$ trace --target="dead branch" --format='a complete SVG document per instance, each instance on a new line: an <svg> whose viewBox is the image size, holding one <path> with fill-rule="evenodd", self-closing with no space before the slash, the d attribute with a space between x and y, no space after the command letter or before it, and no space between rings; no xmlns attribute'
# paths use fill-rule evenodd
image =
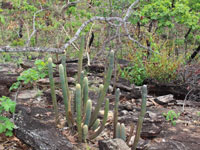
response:
<svg viewBox="0 0 200 150"><path fill-rule="evenodd" d="M3 47L0 47L0 52L45 52L56 53L60 53L60 54L65 52L64 49L55 48L39 47L14 47L7 46Z"/></svg>
<svg viewBox="0 0 200 150"><path fill-rule="evenodd" d="M34 13L33 20L33 31L27 41L26 44L27 48L29 46L30 42L31 39L36 32L37 31L35 25L35 21L36 15L42 11L43 11L42 7L40 11L39 9L38 11Z"/></svg>

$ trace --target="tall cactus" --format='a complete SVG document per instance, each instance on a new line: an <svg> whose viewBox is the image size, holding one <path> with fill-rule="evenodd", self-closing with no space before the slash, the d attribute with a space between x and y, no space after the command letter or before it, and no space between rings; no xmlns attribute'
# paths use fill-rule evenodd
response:
<svg viewBox="0 0 200 150"><path fill-rule="evenodd" d="M120 94L120 89L118 88L115 92L115 102L114 115L113 128L114 126L113 137L114 138L116 138L116 130L118 119L118 109Z"/></svg>
<svg viewBox="0 0 200 150"><path fill-rule="evenodd" d="M82 109L81 106L81 88L80 84L77 84L76 87L76 94L75 92L76 100L75 98L76 102L76 109L77 115L76 119L78 132L78 139L80 143L82 140L82 129L81 125L82 121L81 123L82 119L82 118L81 114L82 116L81 109Z"/></svg>
<svg viewBox="0 0 200 150"><path fill-rule="evenodd" d="M135 137L134 142L131 149L134 150L136 150L138 142L139 142L140 135L142 128L142 126L144 118L146 112L146 108L147 92L147 87L148 86L144 85L142 87L142 101L141 110L137 124L136 134Z"/></svg>
<svg viewBox="0 0 200 150"><path fill-rule="evenodd" d="M83 108L84 106L83 110L84 114L86 111L86 106L88 99L88 78L86 77L84 77L83 82ZM88 126L89 126L89 125L88 124Z"/></svg>
<svg viewBox="0 0 200 150"><path fill-rule="evenodd" d="M55 86L53 76L53 71L52 62L52 58L49 58L48 61L48 66L49 78L50 82L51 94L52 99L55 113L55 121L57 125L59 121L58 111L57 100L56 101Z"/></svg>
<svg viewBox="0 0 200 150"><path fill-rule="evenodd" d="M112 73L114 65L114 51L112 50L111 49L109 61L109 65L107 73L105 77L104 83L104 87L102 93L101 93L99 98L97 102L97 105L91 119L90 126L92 126L96 120L101 106L103 102L107 92L111 79L112 75Z"/></svg>
<svg viewBox="0 0 200 150"><path fill-rule="evenodd" d="M68 112L71 113L71 99L68 85L67 71L66 66L66 55L65 53L62 57L62 62L61 62L63 66L64 70L64 74L66 87L68 99Z"/></svg>
<svg viewBox="0 0 200 150"><path fill-rule="evenodd" d="M63 96L65 106L66 118L68 125L71 126L71 122L69 118L69 115L68 108L69 107L68 104L69 99L68 96L69 98L68 93L70 92L67 91L66 80L63 66L61 63L59 66L59 71L61 84Z"/></svg>
<svg viewBox="0 0 200 150"><path fill-rule="evenodd" d="M82 36L81 39L81 43L79 53L78 67L78 83L80 84L81 75L82 69L83 53L85 40L84 42L84 36Z"/></svg>

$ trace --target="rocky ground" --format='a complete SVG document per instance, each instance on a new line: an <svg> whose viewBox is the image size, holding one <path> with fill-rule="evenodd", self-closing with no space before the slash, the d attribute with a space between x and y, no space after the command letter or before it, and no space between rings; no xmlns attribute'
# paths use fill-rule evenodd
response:
<svg viewBox="0 0 200 150"><path fill-rule="evenodd" d="M12 83L14 83L21 70L12 64L0 64L0 71L1 75L0 80L0 95L6 95L17 101L15 120L16 127L13 137L6 137L3 135L0 136L0 150L29 150L34 149L39 150L50 149L48 150L88 149L111 149L109 145L113 145L113 149L128 149L127 145L122 141L118 140L116 141L112 139L113 135L113 118L114 96L112 92L108 93L107 96L110 100L110 106L109 117L105 129L101 135L94 140L81 144L78 143L76 139L77 135L69 131L69 129L65 125L64 106L61 92L58 87L56 92L59 106L60 119L60 123L57 127L54 122L54 116L49 87L49 82L48 78L42 79L36 82L33 88L25 86L18 91L10 93L8 89ZM147 100L147 112L145 117L140 141L138 145L138 149L162 150L199 150L200 146L200 99L198 99L198 94L193 93L195 96L195 100L184 100L185 97L190 90L188 83L185 87L178 85L165 85L149 81L148 86L149 94ZM123 79L118 79L116 83L112 80L112 85L120 88L121 94L119 108L119 122L125 124L126 128L128 144L130 146L133 142L137 122L140 109L141 100L140 87L135 86ZM95 106L97 94L96 89L98 88L99 84L103 82L102 77L102 73L105 67L101 64L93 65L87 68L90 87L90 93L89 95L93 102L93 106ZM74 74L76 74L77 62L67 62L70 90L74 90L75 81ZM167 113L171 110L180 114L175 125L165 119L163 113ZM57 72L55 75L55 81L59 87L59 80ZM132 124L134 128L134 134L129 135ZM155 92L157 88L160 92ZM101 119L103 112L99 116ZM121 143L117 145L116 143Z"/></svg>

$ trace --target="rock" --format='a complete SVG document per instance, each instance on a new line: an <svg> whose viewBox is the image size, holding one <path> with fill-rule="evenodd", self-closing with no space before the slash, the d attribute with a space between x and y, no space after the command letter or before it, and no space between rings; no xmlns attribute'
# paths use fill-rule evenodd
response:
<svg viewBox="0 0 200 150"><path fill-rule="evenodd" d="M77 149L70 143L62 133L58 131L54 124L46 122L47 123L42 123L39 119L35 119L37 118L31 116L32 111L30 107L28 110L27 106L21 105L17 105L16 110L15 124L17 127L15 130L15 136L28 145L30 145L33 149L38 150L73 150ZM40 109L43 111L42 107Z"/></svg>
<svg viewBox="0 0 200 150"><path fill-rule="evenodd" d="M173 102L171 101L175 101L173 95L171 94L167 94L169 95L160 96L154 99L155 102L161 105L168 105L166 104Z"/></svg>
<svg viewBox="0 0 200 150"><path fill-rule="evenodd" d="M32 99L36 97L38 93L38 90L24 90L20 92L18 96L18 99L22 99L23 100L28 99Z"/></svg>
<svg viewBox="0 0 200 150"><path fill-rule="evenodd" d="M5 85L0 85L0 97L4 96L8 96L9 92L9 90L7 86Z"/></svg>
<svg viewBox="0 0 200 150"><path fill-rule="evenodd" d="M141 134L141 138L146 139L150 139L154 138L159 135L162 130L162 127L161 126L157 126L155 123L145 122L144 121Z"/></svg>
<svg viewBox="0 0 200 150"><path fill-rule="evenodd" d="M136 86L132 88L131 95L132 98L138 99L142 97L141 94L141 87L140 86Z"/></svg>
<svg viewBox="0 0 200 150"><path fill-rule="evenodd" d="M122 139L111 139L107 140L100 140L98 144L99 144L99 150L131 150L127 145Z"/></svg>

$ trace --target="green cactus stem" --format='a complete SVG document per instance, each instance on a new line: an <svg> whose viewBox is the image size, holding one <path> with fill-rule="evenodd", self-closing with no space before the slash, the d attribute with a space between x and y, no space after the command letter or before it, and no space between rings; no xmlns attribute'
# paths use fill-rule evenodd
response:
<svg viewBox="0 0 200 150"><path fill-rule="evenodd" d="M80 84L81 77L82 67L83 56L84 44L85 40L84 42L84 36L82 36L81 39L81 43L79 53L78 67L78 83Z"/></svg>
<svg viewBox="0 0 200 150"><path fill-rule="evenodd" d="M100 123L100 119L97 119L93 125L92 128L93 132L94 131L99 127Z"/></svg>
<svg viewBox="0 0 200 150"><path fill-rule="evenodd" d="M105 127L106 122L108 117L109 105L109 101L110 100L106 99L105 104L104 113L104 117L100 128L90 136L89 137L90 141L91 140L95 138L102 132Z"/></svg>
<svg viewBox="0 0 200 150"><path fill-rule="evenodd" d="M88 126L90 121L92 108L92 101L90 100L87 101L86 111L86 115L84 124Z"/></svg>
<svg viewBox="0 0 200 150"><path fill-rule="evenodd" d="M120 129L121 131L120 127L121 127L119 122L118 121L116 128L116 138L120 138L121 133L119 132L121 132Z"/></svg>
<svg viewBox="0 0 200 150"><path fill-rule="evenodd" d="M131 145L129 144L132 136L134 132L134 123L131 123L130 131L128 136L127 139L127 143L129 147Z"/></svg>
<svg viewBox="0 0 200 150"><path fill-rule="evenodd" d="M69 118L69 115L68 108L69 107L68 104L69 106L68 101L69 100L68 97L69 97L68 94L69 93L66 88L67 87L66 84L66 80L64 70L64 68L62 64L61 65L60 63L59 68L60 82L61 84L63 96L65 107L66 117L67 123L70 127L71 126L71 122Z"/></svg>
<svg viewBox="0 0 200 150"><path fill-rule="evenodd" d="M109 61L109 65L106 76L105 75L104 86L102 93L101 93L96 105L95 110L91 118L90 126L92 126L96 120L101 106L103 102L107 92L111 79L112 75L112 73L114 65L114 51L112 50L111 49Z"/></svg>
<svg viewBox="0 0 200 150"><path fill-rule="evenodd" d="M86 77L84 77L83 82L83 104L84 110L83 108L84 115L86 112L86 106L88 99L88 78ZM89 126L89 125L88 124L88 126Z"/></svg>
<svg viewBox="0 0 200 150"><path fill-rule="evenodd" d="M114 126L113 138L116 138L116 130L118 119L118 109L120 94L120 89L118 88L115 92L115 101L114 116L113 126Z"/></svg>
<svg viewBox="0 0 200 150"><path fill-rule="evenodd" d="M144 118L146 112L146 108L147 92L147 87L148 86L144 85L142 87L142 102L140 115L137 123L136 135L135 136L134 142L131 149L134 150L136 150L137 145L139 141L140 136L142 128L142 126Z"/></svg>
<svg viewBox="0 0 200 150"><path fill-rule="evenodd" d="M69 89L68 82L67 74L66 63L66 55L65 53L62 57L62 63L64 70L65 79L66 87L68 98L68 110L70 113L71 109L71 101Z"/></svg>
<svg viewBox="0 0 200 150"><path fill-rule="evenodd" d="M51 95L53 103L53 105L55 113L55 121L57 125L59 122L58 108L57 103L55 91L55 86L53 76L53 71L52 62L52 58L49 58L48 61L48 65L49 79L50 81Z"/></svg>
<svg viewBox="0 0 200 150"><path fill-rule="evenodd" d="M124 123L122 123L120 129L121 133L120 131L121 135L120 133L121 140L122 138L125 142L126 140L126 132Z"/></svg>
<svg viewBox="0 0 200 150"><path fill-rule="evenodd" d="M76 109L77 115L76 119L78 132L78 141L81 142L82 140L82 134L81 119L82 121L81 117L82 119L81 113L82 115L81 110L81 88L80 84L77 84L76 87L76 94L75 92L76 96L75 94L76 99L75 97L76 103Z"/></svg>
<svg viewBox="0 0 200 150"><path fill-rule="evenodd" d="M84 75L84 71L81 71L80 80L81 89L83 86Z"/></svg>
<svg viewBox="0 0 200 150"><path fill-rule="evenodd" d="M89 126L85 125L83 127L83 142L86 142L86 140L88 136L88 127Z"/></svg>

